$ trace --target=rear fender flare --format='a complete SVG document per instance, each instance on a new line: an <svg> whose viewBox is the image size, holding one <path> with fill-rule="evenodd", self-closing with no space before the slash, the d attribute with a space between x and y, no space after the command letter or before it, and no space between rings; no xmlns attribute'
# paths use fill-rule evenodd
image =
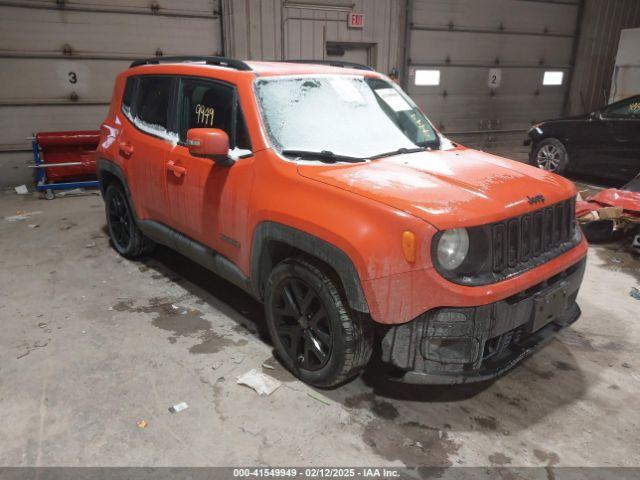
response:
<svg viewBox="0 0 640 480"><path fill-rule="evenodd" d="M119 180L123 187L130 205L137 220L137 211L126 179L124 173L120 167L111 161L100 157L97 161L97 174L101 193L104 198L105 192L105 185L104 183L105 173L115 176Z"/></svg>

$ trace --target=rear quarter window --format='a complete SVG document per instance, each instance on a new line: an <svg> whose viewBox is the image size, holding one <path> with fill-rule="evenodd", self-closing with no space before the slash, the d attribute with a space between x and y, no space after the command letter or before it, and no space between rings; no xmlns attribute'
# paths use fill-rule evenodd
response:
<svg viewBox="0 0 640 480"><path fill-rule="evenodd" d="M133 119L134 115L132 108L135 90L137 79L136 77L129 77L126 82L124 91L122 99L121 109L124 114L131 120Z"/></svg>
<svg viewBox="0 0 640 480"><path fill-rule="evenodd" d="M168 124L168 114L172 93L173 82L171 77L140 77L137 92L137 99L135 111L135 118L150 126L166 129Z"/></svg>
<svg viewBox="0 0 640 480"><path fill-rule="evenodd" d="M122 112L137 129L145 133L174 143L178 142L178 136L171 125L176 123L169 121L174 86L174 78L170 76L149 76L130 77L126 83L122 101Z"/></svg>

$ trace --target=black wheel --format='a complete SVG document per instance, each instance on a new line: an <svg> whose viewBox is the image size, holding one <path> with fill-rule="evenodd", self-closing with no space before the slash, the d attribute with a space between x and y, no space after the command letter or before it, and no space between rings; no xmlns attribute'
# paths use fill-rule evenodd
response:
<svg viewBox="0 0 640 480"><path fill-rule="evenodd" d="M558 140L554 138L547 138L538 143L535 148L532 155L532 164L540 168L554 173L561 174L566 171L569 163L569 158L565 146Z"/></svg>
<svg viewBox="0 0 640 480"><path fill-rule="evenodd" d="M331 387L357 376L370 359L373 342L373 328L368 318L357 312L351 312L341 296L339 288L328 270L303 259L289 259L276 266L269 276L265 290L265 305L268 328L277 354L285 366L303 381L318 387Z"/></svg>
<svg viewBox="0 0 640 480"><path fill-rule="evenodd" d="M105 194L106 214L108 229L112 244L116 251L127 258L134 259L139 258L149 253L155 246L151 240L145 237L136 225L134 215L124 192L122 188L116 184L110 184L107 188Z"/></svg>

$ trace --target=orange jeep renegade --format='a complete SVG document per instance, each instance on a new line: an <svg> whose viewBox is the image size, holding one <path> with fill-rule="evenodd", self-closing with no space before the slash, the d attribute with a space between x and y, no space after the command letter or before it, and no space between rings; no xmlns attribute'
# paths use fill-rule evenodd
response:
<svg viewBox="0 0 640 480"><path fill-rule="evenodd" d="M513 366L580 316L576 298L585 268L586 243L574 219L575 188L568 180L543 170L454 144L442 135L399 87L383 75L357 64L313 62L245 62L219 57L167 57L136 61L117 77L109 113L101 128L98 168L111 242L118 252L131 260L148 253L155 244L164 244L216 273L264 303L268 326L279 360L299 378L315 386L330 387L357 376L374 354L381 370L405 381L437 384L479 381L497 376Z"/></svg>

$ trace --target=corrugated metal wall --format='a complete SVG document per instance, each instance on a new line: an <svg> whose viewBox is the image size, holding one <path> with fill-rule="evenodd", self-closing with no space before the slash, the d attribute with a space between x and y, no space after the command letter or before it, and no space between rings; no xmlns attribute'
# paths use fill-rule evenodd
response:
<svg viewBox="0 0 640 480"><path fill-rule="evenodd" d="M435 124L443 126L445 132L476 132L466 136L453 135L471 146L494 147L501 142L517 145L530 122L562 115L567 99L571 114L599 108L608 96L620 28L640 26L640 0L583 0L557 0L189 0L19 0L0 0L0 125L0 152L27 148L26 138L34 131L97 128L106 111L115 74L135 58L164 54L218 54L247 59L327 59L327 43L347 46L346 59L361 58L383 73L404 72L407 89ZM417 68L441 70L441 78L438 86L415 86L413 74ZM543 71L551 69L565 71L565 80L561 86L541 86ZM359 12L365 15L364 29L347 28L348 12ZM501 85L495 89L488 88L489 69L498 67L502 73ZM583 14L581 41L577 44L574 39L581 10ZM568 96L568 79L574 54L578 58ZM220 4L224 14L224 40L217 12Z"/></svg>
<svg viewBox="0 0 640 480"><path fill-rule="evenodd" d="M215 12L218 0L160 0L156 1L138 0L94 0L90 1L22 0L18 1L0 1L0 123L0 151L23 149L30 145L26 138L36 131L75 129L97 129L106 114L116 74L126 68L132 59L157 55L214 54L220 51L220 22Z"/></svg>
<svg viewBox="0 0 640 480"><path fill-rule="evenodd" d="M534 121L561 115L565 97L579 9L578 0L557 3L541 1L503 0L412 0L408 56L409 76L405 80L405 87L414 99L437 125L446 132L470 132L524 130ZM415 84L415 71L424 69L438 70L440 74L440 85L424 86ZM562 85L546 86L542 84L543 74L549 70L564 72L565 78ZM498 88L489 88L489 69L500 69L501 78Z"/></svg>
<svg viewBox="0 0 640 480"><path fill-rule="evenodd" d="M613 72L609 98L610 103L640 94L640 28L634 28L630 29L622 29Z"/></svg>
<svg viewBox="0 0 640 480"><path fill-rule="evenodd" d="M223 22L225 33L225 54L231 57L241 59L268 60L282 60L281 32L282 28L282 0L223 0Z"/></svg>
<svg viewBox="0 0 640 480"><path fill-rule="evenodd" d="M611 82L620 33L622 29L640 27L640 0L586 0L574 72L572 78L568 109L568 113L573 115L591 112L607 104L610 93Z"/></svg>
<svg viewBox="0 0 640 480"><path fill-rule="evenodd" d="M313 2L281 0L224 0L224 18L228 55L239 58L270 60L293 59L326 59L326 43L335 42L370 48L372 53L372 66L385 73L400 67L401 60L399 43L402 37L402 21L404 1L398 0L338 0ZM349 11L364 13L365 17L364 29L347 28L347 15Z"/></svg>

